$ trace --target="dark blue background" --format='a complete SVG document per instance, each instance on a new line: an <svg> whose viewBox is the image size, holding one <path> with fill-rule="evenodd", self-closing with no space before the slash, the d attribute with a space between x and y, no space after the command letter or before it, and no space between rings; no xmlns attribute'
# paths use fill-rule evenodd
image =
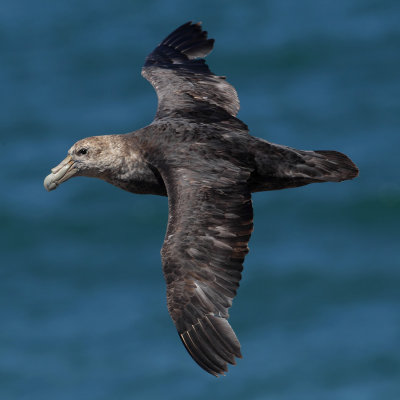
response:
<svg viewBox="0 0 400 400"><path fill-rule="evenodd" d="M232 399L394 399L400 399L400 276L399 238L400 195L399 176L400 76L400 3L394 0L212 1L5 1L0 11L0 184L1 263L0 272L0 398L10 400L227 398ZM157 99L150 85L139 74L145 56L172 30L188 20L201 20L217 43L207 62L215 73L226 76L238 91L242 105L239 117L248 124L253 135L302 149L335 149L347 153L359 166L361 173L357 180L254 195L255 228L241 286L230 317L241 343L244 356L225 378L216 379L203 372L188 356L167 313L159 253L167 220L167 199L145 196L134 196L99 181L83 178L71 180L49 195L42 186L43 177L64 158L69 147L80 138L93 135L128 132L152 121Z"/></svg>

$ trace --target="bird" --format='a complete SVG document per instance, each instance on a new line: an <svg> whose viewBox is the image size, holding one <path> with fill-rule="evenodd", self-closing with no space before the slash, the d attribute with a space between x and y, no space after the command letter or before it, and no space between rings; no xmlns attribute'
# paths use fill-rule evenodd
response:
<svg viewBox="0 0 400 400"><path fill-rule="evenodd" d="M238 289L253 227L252 193L298 187L312 183L349 181L358 175L358 168L347 156L337 151L319 150L301 150L278 144L250 135L248 126L237 117L239 102L237 92L224 76L218 76L211 72L204 59L214 47L214 39L209 39L200 22L194 23L190 21L180 26L170 34L148 55L142 68L142 76L150 82L157 94L158 104L154 120L147 126L130 133L89 137L78 141L69 149L67 157L44 179L44 186L49 192L71 178L81 176L98 178L126 191L137 194L150 194L168 197L168 224L161 252L162 266L166 284L168 310L183 344L194 361L207 372L215 376L226 375L228 364L235 365L237 359L242 357L240 343L228 320L230 307Z"/></svg>

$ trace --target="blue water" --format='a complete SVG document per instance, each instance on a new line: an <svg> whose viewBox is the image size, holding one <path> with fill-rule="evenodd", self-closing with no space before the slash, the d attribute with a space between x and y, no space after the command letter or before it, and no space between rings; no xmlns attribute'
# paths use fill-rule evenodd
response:
<svg viewBox="0 0 400 400"><path fill-rule="evenodd" d="M0 184L1 265L0 270L0 400L127 399L337 399L344 400L373 399L398 400L400 396L400 187L399 183L400 113L400 3L394 0L216 1L55 1L4 0L0 11ZM165 290L159 254L167 219L167 199L145 196L135 196L93 179L72 179L50 194L43 189L42 180L76 140L91 135L128 132L152 121L157 99L150 85L139 74L145 56L171 30L190 19L201 20L217 44L207 60L213 71L228 78L237 88L242 106L239 115L257 137L303 149L336 149L350 155L360 168L360 177L351 182L318 185L254 195L255 225L241 287L231 312L231 322L241 342L244 357L225 377L217 379L205 373L192 361L181 344L166 309Z"/></svg>

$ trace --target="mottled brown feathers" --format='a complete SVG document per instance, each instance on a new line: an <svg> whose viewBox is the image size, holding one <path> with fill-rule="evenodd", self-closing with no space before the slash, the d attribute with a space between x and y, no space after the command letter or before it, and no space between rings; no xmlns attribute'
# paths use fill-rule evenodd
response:
<svg viewBox="0 0 400 400"><path fill-rule="evenodd" d="M239 109L239 102L235 89L222 77L216 76L210 71L203 58L211 51L214 43L201 28L200 23L194 24L189 22L181 26L164 39L147 58L141 74L155 87L159 101L155 120L149 128L149 137L158 136L162 150L149 155L149 161L159 172L165 184L169 201L169 221L162 253L163 270L167 285L167 297L168 309L184 345L195 361L208 372L217 376L226 372L228 363L235 364L235 357L241 357L239 341L227 320L229 308L238 288L248 243L253 227L251 192L299 186L314 182L338 181L355 177L358 169L347 157L339 153L303 151L273 144L249 135L246 125L235 117Z"/></svg>
<svg viewBox="0 0 400 400"><path fill-rule="evenodd" d="M240 108L236 91L224 78L213 74L203 59L212 50L214 42L199 25L190 22L181 26L164 39L147 58L141 73L155 88L159 100L156 117L149 126L126 135L113 135L84 139L73 146L65 160L60 163L44 181L46 190L54 190L61 183L74 176L88 176L100 178L118 187L135 193L167 195L169 202L168 228L162 250L162 264L167 287L167 302L169 312L185 347L196 362L206 371L216 376L226 373L229 364L235 364L235 359L241 357L240 344L228 320L230 307L238 289L249 240L253 229L252 192L290 188L317 182L336 182L357 177L358 169L348 157L335 151L305 151L271 143L249 135L247 126L235 116Z"/></svg>
<svg viewBox="0 0 400 400"><path fill-rule="evenodd" d="M170 214L166 237L162 251L163 270L167 284L167 297L168 309L186 348L195 361L210 373L217 375L227 371L227 363L234 364L234 357L240 357L240 346L235 334L227 321L229 308L239 285L244 258L248 251L247 245L253 228L253 219L251 197L247 183L252 170L238 161L218 158L216 151L215 158L205 165L199 159L197 169L195 161L192 169L185 165L178 169L170 169L161 172L167 188Z"/></svg>

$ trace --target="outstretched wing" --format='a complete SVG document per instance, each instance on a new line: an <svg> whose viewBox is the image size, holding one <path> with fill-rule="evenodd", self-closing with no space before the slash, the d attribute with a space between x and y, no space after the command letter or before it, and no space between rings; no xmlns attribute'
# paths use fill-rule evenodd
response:
<svg viewBox="0 0 400 400"><path fill-rule="evenodd" d="M167 299L168 309L184 345L195 361L208 372L216 376L227 371L227 363L235 364L235 357L241 357L240 344L228 321L228 310L236 293L241 277L242 265L248 250L247 246L253 227L253 218L251 198L247 183L250 173L247 169L224 160L219 159L198 168L169 170L162 174L167 187L169 202L169 221L165 240L162 251L163 270L167 285Z"/></svg>
<svg viewBox="0 0 400 400"><path fill-rule="evenodd" d="M141 73L152 85L157 92L158 100L157 118L174 115L188 115L199 110L213 109L214 113L217 108L235 117L239 109L239 101L235 89L223 77L214 75L209 69L203 58L210 53L213 47L214 39L207 39L207 32L201 29L201 23L194 23L188 22L177 29L164 39L147 58Z"/></svg>

